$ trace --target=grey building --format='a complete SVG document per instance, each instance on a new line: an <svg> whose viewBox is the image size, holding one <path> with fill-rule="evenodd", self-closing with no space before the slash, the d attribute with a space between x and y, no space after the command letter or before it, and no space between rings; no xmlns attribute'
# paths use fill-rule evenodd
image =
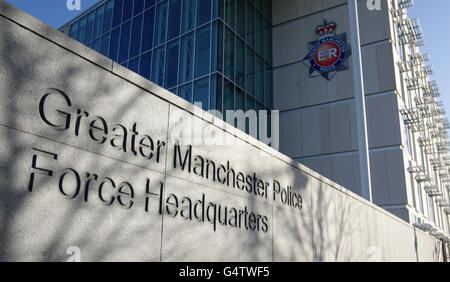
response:
<svg viewBox="0 0 450 282"><path fill-rule="evenodd" d="M110 0L100 2L62 28L65 33L192 103L201 102L204 110L280 110L280 151L292 158L358 194L362 195L355 102L354 77L350 49L357 47L348 45L347 67L329 77L311 76L311 66L305 63L305 56L311 52L311 43L318 39L317 27L324 23L333 23L334 32L350 38L350 31L347 1L287 0L266 1L242 0L169 0L163 1L145 0ZM359 1L359 22L365 97L371 185L373 202L410 223L438 234L442 232L449 233L449 166L447 132L449 125L445 119L436 84L428 77L432 72L427 55L419 52L423 37L418 20L408 18L407 9L414 1Z"/></svg>
<svg viewBox="0 0 450 282"><path fill-rule="evenodd" d="M370 154L370 170L373 202L408 222L449 233L448 160L447 121L443 116L442 104L436 99L439 95L436 83L428 78L432 68L427 64L428 56L419 52L423 37L418 20L408 18L407 9L414 1L381 1L381 10L369 9L369 1L359 1L359 21L367 121L368 143ZM273 41L274 107L280 110L281 151L356 193L361 194L358 145L352 69L339 72L330 81L319 77L311 78L302 60L308 52L308 43L316 39L315 28L325 20L337 23L337 33L350 32L347 1L287 1L273 1Z"/></svg>

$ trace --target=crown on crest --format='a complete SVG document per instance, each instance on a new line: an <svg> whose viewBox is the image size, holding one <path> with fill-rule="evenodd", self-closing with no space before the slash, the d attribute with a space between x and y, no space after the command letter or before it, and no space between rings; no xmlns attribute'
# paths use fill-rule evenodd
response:
<svg viewBox="0 0 450 282"><path fill-rule="evenodd" d="M321 25L316 28L316 33L320 36L318 37L322 38L335 35L336 25L336 23L332 22L328 23L325 21L323 25Z"/></svg>

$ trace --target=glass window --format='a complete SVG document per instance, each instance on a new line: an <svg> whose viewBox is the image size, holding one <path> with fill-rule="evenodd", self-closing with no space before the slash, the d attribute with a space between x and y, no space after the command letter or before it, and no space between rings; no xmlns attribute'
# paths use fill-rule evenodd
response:
<svg viewBox="0 0 450 282"><path fill-rule="evenodd" d="M104 10L104 4L96 9L96 16L94 32L94 39L95 39L101 36L102 30L102 25Z"/></svg>
<svg viewBox="0 0 450 282"><path fill-rule="evenodd" d="M210 95L210 109L218 111L222 114L222 76L219 74L215 74L211 76L211 82L210 86L211 90Z"/></svg>
<svg viewBox="0 0 450 282"><path fill-rule="evenodd" d="M268 71L267 69L265 73L264 84L265 82L264 89L264 102L267 107L271 109L273 108L273 93L272 95L273 89L273 82L272 71L270 68Z"/></svg>
<svg viewBox="0 0 450 282"><path fill-rule="evenodd" d="M225 0L225 21L233 30L235 27L235 0Z"/></svg>
<svg viewBox="0 0 450 282"><path fill-rule="evenodd" d="M272 16L272 1L263 1L264 3L264 17L271 22Z"/></svg>
<svg viewBox="0 0 450 282"><path fill-rule="evenodd" d="M199 77L205 75L209 73L210 43L210 24L204 27L197 30L196 43L196 52L195 73L195 77Z"/></svg>
<svg viewBox="0 0 450 282"><path fill-rule="evenodd" d="M143 35L142 40L142 52L144 52L151 49L153 45L154 24L155 10L154 8L151 9L146 11L144 15Z"/></svg>
<svg viewBox="0 0 450 282"><path fill-rule="evenodd" d="M104 35L101 40L101 47L100 51L104 56L108 56L109 47L110 43L110 35L109 33L105 35Z"/></svg>
<svg viewBox="0 0 450 282"><path fill-rule="evenodd" d="M98 52L100 52L100 47L101 43L99 38L98 40L94 41L92 45L92 49L93 49Z"/></svg>
<svg viewBox="0 0 450 282"><path fill-rule="evenodd" d="M177 85L178 65L179 44L179 40L177 39L167 44L167 49L166 60L165 83L165 88L170 88Z"/></svg>
<svg viewBox="0 0 450 282"><path fill-rule="evenodd" d="M192 103L193 99L192 101L193 96L192 91L192 83L190 83L179 87L178 90L178 95L182 98Z"/></svg>
<svg viewBox="0 0 450 282"><path fill-rule="evenodd" d="M217 20L212 23L211 34L211 67L210 71L213 72L217 70L218 50L217 45L218 47L218 22Z"/></svg>
<svg viewBox="0 0 450 282"><path fill-rule="evenodd" d="M211 68L211 72L217 71L222 72L223 72L223 24L222 22L217 20L213 22L212 37L212 49Z"/></svg>
<svg viewBox="0 0 450 282"><path fill-rule="evenodd" d="M128 22L123 25L122 24L121 37L119 54L119 58L118 62L121 63L127 60L128 60L129 51L130 31L131 26L131 22Z"/></svg>
<svg viewBox="0 0 450 282"><path fill-rule="evenodd" d="M95 11L93 11L87 15L87 23L86 30L85 34L84 43L88 43L92 41L93 30L95 22Z"/></svg>
<svg viewBox="0 0 450 282"><path fill-rule="evenodd" d="M209 77L202 79L196 81L194 87L194 103L197 104L201 103L201 107L205 110L208 110L209 102Z"/></svg>
<svg viewBox="0 0 450 282"><path fill-rule="evenodd" d="M257 124L256 115L249 114L250 119L246 119L246 127L245 132L255 138L257 138ZM246 112L251 111L255 111L255 107L256 107L255 103L255 99L248 95L246 95L246 104L245 108Z"/></svg>
<svg viewBox="0 0 450 282"><path fill-rule="evenodd" d="M141 44L142 15L138 15L140 16L135 17L132 22L132 28L131 43L130 58L134 58L136 56L140 54Z"/></svg>
<svg viewBox="0 0 450 282"><path fill-rule="evenodd" d="M245 111L245 95L244 91L236 87L235 104L235 110L240 110ZM245 131L246 126L245 125L246 119L242 120L238 120L236 117L234 121L234 126L239 129L243 131Z"/></svg>
<svg viewBox="0 0 450 282"><path fill-rule="evenodd" d="M180 83L183 83L192 80L193 73L194 67L194 34L193 32L191 33L186 35L182 37L181 48L180 69L179 67L180 77Z"/></svg>
<svg viewBox="0 0 450 282"><path fill-rule="evenodd" d="M254 98L248 95L246 95L246 105L245 110L247 111L251 110L255 110L255 103L256 103Z"/></svg>
<svg viewBox="0 0 450 282"><path fill-rule="evenodd" d="M264 43L263 38L263 19L262 15L258 12L256 14L256 51L261 55L263 55L263 47Z"/></svg>
<svg viewBox="0 0 450 282"><path fill-rule="evenodd" d="M249 0L247 0L247 9L246 14L247 12L246 20L247 18L246 29L246 39L250 46L255 47L255 9L254 7Z"/></svg>
<svg viewBox="0 0 450 282"><path fill-rule="evenodd" d="M264 102L264 64L263 59L259 56L257 54L256 59L256 90L255 88L256 93L256 97L257 101L262 102Z"/></svg>
<svg viewBox="0 0 450 282"><path fill-rule="evenodd" d="M262 2L266 0L257 0L255 1L254 1L258 10L262 12L263 10L263 4Z"/></svg>
<svg viewBox="0 0 450 282"><path fill-rule="evenodd" d="M167 1L164 1L157 6L156 17L156 29L155 46L157 46L165 42L166 41L167 27L167 16L168 8Z"/></svg>
<svg viewBox="0 0 450 282"><path fill-rule="evenodd" d="M133 71L137 73L139 69L139 58L136 58L132 60L129 63L128 68Z"/></svg>
<svg viewBox="0 0 450 282"><path fill-rule="evenodd" d="M141 56L140 63L139 74L144 77L148 79L150 79L151 62L152 58L151 55L152 53L150 52L148 52Z"/></svg>
<svg viewBox="0 0 450 282"><path fill-rule="evenodd" d="M87 18L85 17L83 17L79 22L78 32L77 37L77 41L82 42L84 42L84 38L86 26Z"/></svg>
<svg viewBox="0 0 450 282"><path fill-rule="evenodd" d="M168 40L169 40L177 36L179 36L180 32L181 12L181 0L170 0L169 13L169 23L168 30Z"/></svg>
<svg viewBox="0 0 450 282"><path fill-rule="evenodd" d="M123 3L124 0L115 0L114 11L113 19L113 23L112 28L114 28L118 26L122 21L121 22L122 17Z"/></svg>
<svg viewBox="0 0 450 282"><path fill-rule="evenodd" d="M195 10L196 0L184 0L183 3L183 13L182 18L183 16L182 23L182 33L188 32L189 31L194 28L195 24Z"/></svg>
<svg viewBox="0 0 450 282"><path fill-rule="evenodd" d="M227 27L226 29L225 27L225 40L224 61L224 73L229 79L234 80L234 59L235 35L232 30Z"/></svg>
<svg viewBox="0 0 450 282"><path fill-rule="evenodd" d="M105 33L111 30L112 19L113 13L114 4L114 0L108 0L110 1L106 2L105 8L105 12L103 22L103 33Z"/></svg>
<svg viewBox="0 0 450 282"><path fill-rule="evenodd" d="M260 126L261 121L260 118L262 113L260 112L263 110L265 110L264 106L260 103L256 102L257 119L258 126L257 130L258 134L258 138L259 140L262 136L261 137Z"/></svg>
<svg viewBox="0 0 450 282"><path fill-rule="evenodd" d="M246 88L247 92L251 94L253 97L255 94L255 54L253 50L249 47L247 47L246 66Z"/></svg>
<svg viewBox="0 0 450 282"><path fill-rule="evenodd" d="M237 6L236 31L240 36L244 38L245 34L245 24L246 20L245 15L246 17L245 10L245 0L237 0Z"/></svg>
<svg viewBox="0 0 450 282"><path fill-rule="evenodd" d="M145 9L149 8L155 4L155 0L145 0Z"/></svg>
<svg viewBox="0 0 450 282"><path fill-rule="evenodd" d="M223 114L224 120L227 121L227 116L226 111L229 110L234 110L234 87L233 83L226 79L224 81L224 97Z"/></svg>
<svg viewBox="0 0 450 282"><path fill-rule="evenodd" d="M218 17L224 20L224 1L226 0L213 0L213 19L217 18Z"/></svg>
<svg viewBox="0 0 450 282"><path fill-rule="evenodd" d="M245 111L245 95L244 91L239 88L236 88L235 106L236 111L237 110L241 110Z"/></svg>
<svg viewBox="0 0 450 282"><path fill-rule="evenodd" d="M264 31L264 58L267 62L272 63L272 31L271 26L269 22L265 21L264 24L265 24Z"/></svg>
<svg viewBox="0 0 450 282"><path fill-rule="evenodd" d="M271 137L272 135L271 131L272 129L272 121L271 114L272 114L270 110L266 108L265 110L267 111L267 137ZM268 145L270 146L274 145L272 144Z"/></svg>
<svg viewBox="0 0 450 282"><path fill-rule="evenodd" d="M120 38L120 28L117 28L113 30L111 34L111 40L110 45L109 58L115 61L119 60L118 59L119 40Z"/></svg>
<svg viewBox="0 0 450 282"><path fill-rule="evenodd" d="M122 22L124 22L131 18L132 17L133 9L133 5L132 1L128 0L125 0L125 4L123 10L123 18Z"/></svg>
<svg viewBox="0 0 450 282"><path fill-rule="evenodd" d="M245 44L242 40L238 38L236 42L236 83L243 88L245 88Z"/></svg>
<svg viewBox="0 0 450 282"><path fill-rule="evenodd" d="M211 0L197 0L197 26L199 26L211 20Z"/></svg>
<svg viewBox="0 0 450 282"><path fill-rule="evenodd" d="M168 90L168 91L177 95L177 88L175 87Z"/></svg>
<svg viewBox="0 0 450 282"><path fill-rule="evenodd" d="M165 46L162 46L154 50L153 56L152 75L152 81L161 86L163 85L164 75L164 68L165 50Z"/></svg>
<svg viewBox="0 0 450 282"><path fill-rule="evenodd" d="M76 22L71 25L70 30L69 36L74 39L76 40L77 36L77 34L79 22Z"/></svg>
<svg viewBox="0 0 450 282"><path fill-rule="evenodd" d="M135 16L142 12L144 8L144 0L134 0L134 10L133 15Z"/></svg>

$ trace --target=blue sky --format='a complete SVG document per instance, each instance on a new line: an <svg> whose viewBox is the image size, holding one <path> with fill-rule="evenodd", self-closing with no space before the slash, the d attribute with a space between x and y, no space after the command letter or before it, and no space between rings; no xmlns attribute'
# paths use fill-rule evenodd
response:
<svg viewBox="0 0 450 282"><path fill-rule="evenodd" d="M444 102L446 108L446 112L450 114L450 73L448 64L450 63L450 52L445 49L450 46L450 29L446 27L448 14L450 10L450 0L415 0L415 6L408 10L410 17L418 17L422 25L425 40L427 44L421 48L423 53L427 53L432 57L430 62L434 67L434 74L431 78L437 81L440 87L442 96L440 99ZM69 11L66 7L67 0L5 0L53 27L58 28L71 19L78 15L83 11L99 1L97 0L81 0L81 11Z"/></svg>
<svg viewBox="0 0 450 282"><path fill-rule="evenodd" d="M421 47L421 51L430 55L431 61L428 63L434 66L434 75L431 76L432 79L437 81L441 91L441 96L439 99L444 102L448 118L450 111L450 73L449 69L450 59L450 51L446 49L450 46L450 30L447 26L450 7L450 0L415 0L415 6L408 9L409 16L420 20L422 27L426 44L425 46Z"/></svg>
<svg viewBox="0 0 450 282"><path fill-rule="evenodd" d="M69 11L67 8L67 0L5 0L8 2L18 8L30 14L49 25L55 28L58 28L90 7L96 3L100 0L81 0L81 11Z"/></svg>

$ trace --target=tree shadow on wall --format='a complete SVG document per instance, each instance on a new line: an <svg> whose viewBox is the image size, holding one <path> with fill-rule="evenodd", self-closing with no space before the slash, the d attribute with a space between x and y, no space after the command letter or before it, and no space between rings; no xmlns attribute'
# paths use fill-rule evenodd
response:
<svg viewBox="0 0 450 282"><path fill-rule="evenodd" d="M116 159L110 154L111 149L104 145L86 148L73 133L55 131L50 137L45 134L50 132L42 127L34 128L30 124L43 122L30 120L28 125L25 118L38 117L38 100L50 88L57 88L70 93L78 88L90 96L91 103L81 105L77 103L80 97L70 96L74 105L82 107L88 112L101 114L104 109L111 108L104 97L118 91L111 82L113 76L105 70L97 70L98 66L76 56L41 37L1 17L2 23L0 38L0 81L1 101L0 108L1 152L0 165L0 261L65 261L72 258L92 261L137 260L142 261L159 260L159 243L154 247L144 246L151 239L158 238L153 234L160 234L161 226L141 211L128 210L117 206L107 206L99 202L85 202L82 198L82 192L74 199L68 199L58 189L57 172L51 177L31 168L33 153L38 155L37 167L51 167L49 155L39 153L35 149L58 154L58 162L65 168L78 169L83 185L88 173L112 177L117 176L116 180L131 180L153 171L140 168L137 165ZM147 95L136 87L126 93L131 97L121 97L121 104L110 101L114 106L119 105L111 121L120 121L126 116L131 115L138 102L130 98L136 95ZM30 192L28 186L32 172L36 172L34 189ZM64 143L70 133L74 141L70 144ZM71 250L71 246L80 249L80 256ZM92 200L96 197L96 193L91 191L90 196ZM139 171L141 175L133 175L133 171Z"/></svg>
<svg viewBox="0 0 450 282"><path fill-rule="evenodd" d="M48 45L44 39L16 25L4 23L0 34L0 83L0 124L2 146L0 150L0 261L66 261L73 254L67 252L72 245L80 249L82 261L108 261L121 260L144 261L177 260L316 261L350 261L366 253L357 242L367 228L362 225L356 210L344 194L284 162L268 157L269 163L273 161L273 167L265 165L256 166L260 175L278 177L304 196L304 209L300 212L281 206L273 207L269 204L217 190L215 201L223 197L224 203L237 202L241 207L247 206L249 210L269 214L269 234L238 230L214 232L208 223L190 224L171 218L158 216L157 201L152 202L152 212L147 214L141 209L126 210L116 206L109 207L97 202L86 202L80 197L70 200L58 191L58 181L51 177L39 175L38 186L32 193L27 190L30 179L33 148L60 154L60 159L65 168L71 165L85 175L86 172L132 181L145 179L146 175L152 175L152 181L164 177L162 172L134 163L124 152L123 159L111 154L111 149L103 145L84 148L83 142L66 143L67 132L55 132L48 138L42 128L33 128L18 116L37 117L38 106L34 95L43 95L48 89L53 87L70 92L83 92L83 97L71 96L74 104L89 95L91 103L82 103L83 110L100 115L113 105L115 112L111 122L117 122L135 115L135 111L140 102L132 97L149 94L134 86L118 99L114 100L129 82L124 81L111 83L112 75L105 70L96 71L97 66L53 45ZM179 193L202 195L203 186L183 180ZM253 160L239 162L249 169L255 167ZM223 149L224 154L231 152L236 148ZM168 174L178 173L168 168Z"/></svg>
<svg viewBox="0 0 450 282"><path fill-rule="evenodd" d="M280 212L280 216L274 219L281 221L278 225L279 230L274 233L277 234L281 232L285 235L287 240L274 237L274 246L275 252L279 254L273 258L276 261L313 261L317 262L332 261L349 261L354 260L354 254L353 249L349 241L357 230L356 222L352 218L354 215L351 208L346 202L344 196L325 183L317 179L302 172L292 173L292 182L297 184L301 194L303 192L307 201L304 205L311 212L304 211L303 214Z"/></svg>
<svg viewBox="0 0 450 282"><path fill-rule="evenodd" d="M109 149L105 146L84 148L83 142L66 144L66 132L56 132L47 138L45 130L29 128L17 115L36 118L38 109L37 100L33 95L42 95L50 88L76 92L83 91L83 95L90 95L90 103L76 104L82 97L71 96L73 104L89 112L100 114L111 105L105 103L105 96L119 91L110 81L112 76L104 70L97 72L93 64L78 58L73 59L73 54L48 43L37 35L11 24L3 24L1 34L0 53L4 54L1 63L2 115L1 124L3 149L0 161L1 181L0 212L0 261L64 261L71 258L70 246L78 247L81 252L81 260L97 261L112 260L182 260L186 259L199 260L294 261L309 261L340 260L343 247L343 239L348 231L349 209L330 210L330 203L324 198L324 187L311 183L311 177L287 164L277 160L277 175L298 192L317 195L312 198L305 197L305 210L300 212L282 206L272 207L270 203L255 201L250 197L222 194L224 198L248 207L249 211L258 211L269 216L269 234L238 230L214 232L208 224L187 224L167 217L165 224L155 210L149 215L121 209L83 201L81 195L72 201L58 191L58 181L51 177L36 174L36 187L31 193L27 190L30 178L32 157L36 149L58 153L65 167L72 166L83 174L88 173L109 176L119 175L121 179L141 177L143 168L111 157ZM122 96L120 105L111 100L116 109L113 121L120 121L133 112L139 102L130 98L136 95L147 95L137 87L128 93L129 97ZM330 240L330 214L336 215L336 227L334 240ZM182 185L181 191L191 194L192 184L187 182ZM273 175L272 167L257 170L262 175ZM242 160L246 168L253 168L255 162ZM224 151L232 152L235 148L228 148ZM150 169L148 173L161 174ZM207 244L211 249L205 250Z"/></svg>

